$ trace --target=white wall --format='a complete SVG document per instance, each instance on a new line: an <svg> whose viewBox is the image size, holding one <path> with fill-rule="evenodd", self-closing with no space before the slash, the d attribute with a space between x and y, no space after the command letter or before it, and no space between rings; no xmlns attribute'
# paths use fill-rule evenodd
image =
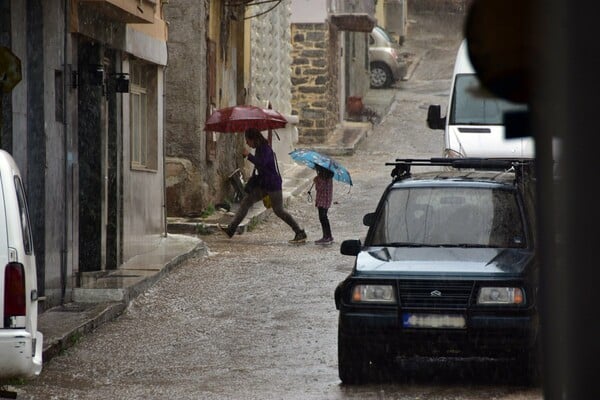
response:
<svg viewBox="0 0 600 400"><path fill-rule="evenodd" d="M327 18L327 9L325 0L292 0L291 9L291 23L323 23Z"/></svg>

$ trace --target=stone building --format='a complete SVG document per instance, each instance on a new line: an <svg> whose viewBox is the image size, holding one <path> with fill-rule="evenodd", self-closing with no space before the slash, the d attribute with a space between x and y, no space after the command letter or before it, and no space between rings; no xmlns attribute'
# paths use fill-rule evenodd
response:
<svg viewBox="0 0 600 400"><path fill-rule="evenodd" d="M368 34L375 24L375 2L370 0L363 1L353 0L346 1L338 0L321 1L317 0L292 0L292 77L293 113L298 116L299 143L306 145L322 143L337 126L347 118L346 104L349 97L364 97L369 87Z"/></svg>

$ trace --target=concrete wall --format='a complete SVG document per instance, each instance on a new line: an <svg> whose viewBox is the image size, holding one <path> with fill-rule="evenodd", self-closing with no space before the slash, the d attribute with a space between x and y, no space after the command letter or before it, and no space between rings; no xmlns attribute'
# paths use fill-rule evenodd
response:
<svg viewBox="0 0 600 400"><path fill-rule="evenodd" d="M182 0L165 5L165 18L170 24L168 45L169 57L169 65L166 71L166 101L165 105L166 121L165 127L167 198L167 213L171 216L181 216L192 213L200 213L202 209L209 201L207 179L203 166L207 163L206 150L206 135L203 131L207 107L206 40L207 30L206 23L208 14L204 3L191 0Z"/></svg>
<svg viewBox="0 0 600 400"><path fill-rule="evenodd" d="M67 156L65 150L65 114L57 115L57 110L62 109L61 99L56 94L70 95L69 90L65 93L63 80L68 79L63 68L65 57L63 0L45 0L43 4L43 18L44 54L43 70L44 92L45 171L44 197L45 209L44 238L45 292L46 298L54 298L56 303L61 296L61 267L62 257L61 253L67 243L65 239L65 224L70 225L72 221L66 215L65 203L72 201L66 197L72 194L71 188L65 180L65 172ZM65 260L67 272L65 279L73 273L73 261L68 257L71 253L67 251ZM55 75L62 75L62 80L55 79ZM72 241L68 246L72 250ZM33 149L28 145L29 151Z"/></svg>
<svg viewBox="0 0 600 400"><path fill-rule="evenodd" d="M344 48L344 61L341 66L346 68L344 72L348 75L348 78L343 80L340 84L345 90L344 96L339 97L343 100L341 105L345 108L348 97L353 96L364 98L370 86L370 80L368 54L368 33L362 32L354 32L348 31L342 33L347 40L343 42L347 44ZM346 111L342 115L342 119L349 119Z"/></svg>
<svg viewBox="0 0 600 400"><path fill-rule="evenodd" d="M163 182L163 106L164 80L163 67L156 65L157 77L157 90L156 97L158 101L156 127L158 134L158 163L156 171L141 171L130 168L131 160L129 149L131 148L129 129L125 129L123 139L123 197L123 263L137 255L147 252L157 245L161 237L166 233L164 209ZM124 97L123 106L123 127L130 127L130 108L128 99Z"/></svg>

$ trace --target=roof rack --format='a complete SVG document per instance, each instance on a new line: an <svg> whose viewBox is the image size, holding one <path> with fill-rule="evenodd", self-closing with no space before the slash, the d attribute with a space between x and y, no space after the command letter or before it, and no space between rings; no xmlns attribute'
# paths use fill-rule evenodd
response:
<svg viewBox="0 0 600 400"><path fill-rule="evenodd" d="M481 158L477 157L461 158L447 158L437 157L439 158L421 159L396 159L395 162L389 162L384 165L394 166L391 175L394 179L401 179L410 175L411 166L443 166L461 169L494 170L499 171L505 171L513 168L517 171L521 170L525 167L533 166L535 162L535 158Z"/></svg>

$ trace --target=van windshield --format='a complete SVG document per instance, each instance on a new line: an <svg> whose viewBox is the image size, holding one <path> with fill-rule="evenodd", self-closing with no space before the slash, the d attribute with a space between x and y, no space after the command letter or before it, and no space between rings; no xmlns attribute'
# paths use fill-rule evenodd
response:
<svg viewBox="0 0 600 400"><path fill-rule="evenodd" d="M527 106L523 104L513 103L506 100L495 97L491 97L486 93L482 91L479 81L475 74L460 74L456 76L452 102L453 106L450 112L449 119L449 123L453 125L504 125L504 113L508 111L527 111Z"/></svg>

